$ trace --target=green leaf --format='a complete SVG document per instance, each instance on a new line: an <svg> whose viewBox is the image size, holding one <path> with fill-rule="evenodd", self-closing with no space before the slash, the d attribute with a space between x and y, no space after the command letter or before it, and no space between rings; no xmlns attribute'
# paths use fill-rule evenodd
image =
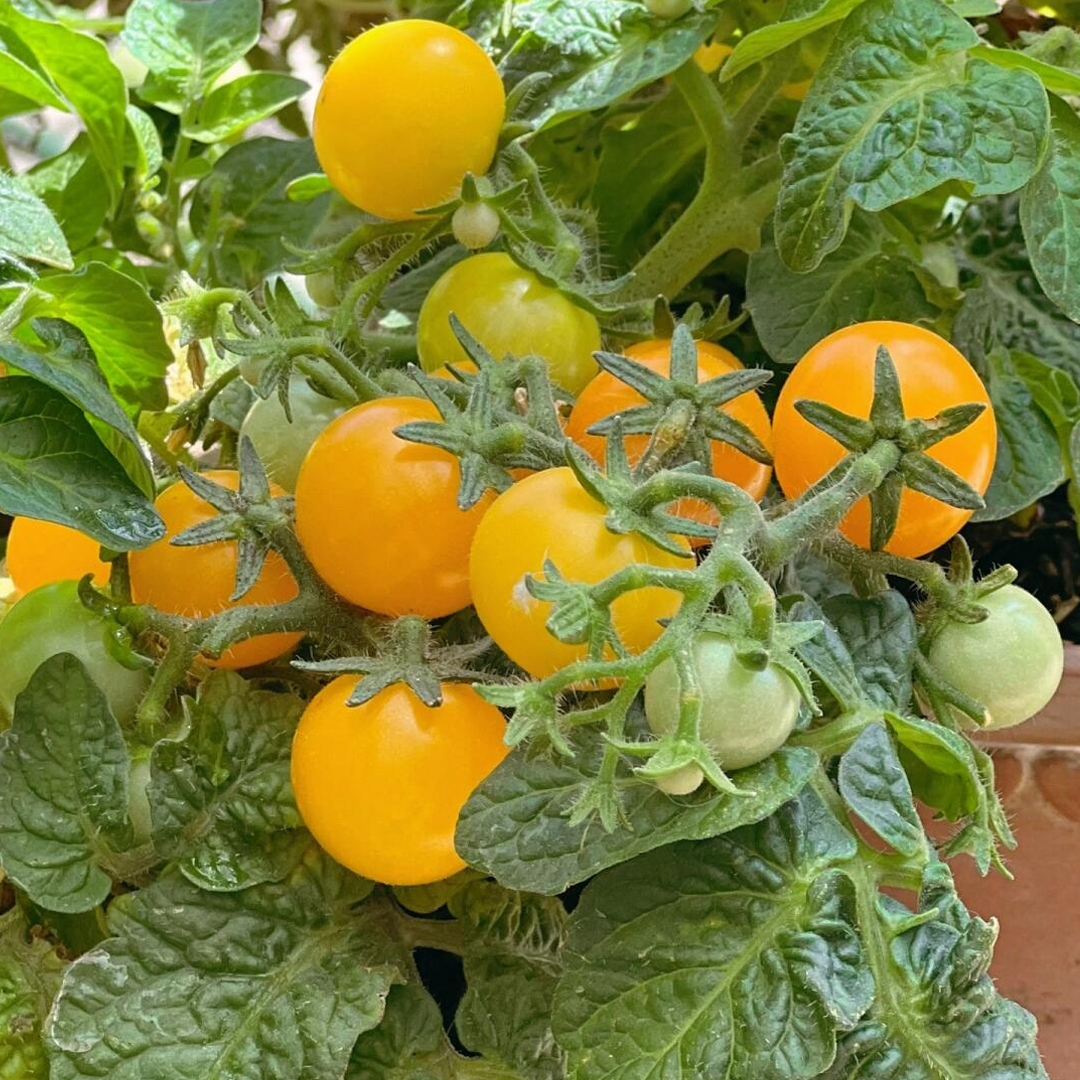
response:
<svg viewBox="0 0 1080 1080"><path fill-rule="evenodd" d="M761 248L750 256L747 273L747 300L759 338L774 361L794 365L810 347L837 329L862 321L898 319L910 322L930 322L938 310L928 302L914 264L891 239L877 218L862 211L854 212L843 242L810 274L795 273L784 263L776 246L771 222L763 231Z"/></svg>
<svg viewBox="0 0 1080 1080"><path fill-rule="evenodd" d="M1072 428L1080 419L1080 387L1070 373L1045 363L1029 353L1015 352L1011 356L1013 367L1028 389L1036 405L1045 415L1063 441L1067 441Z"/></svg>
<svg viewBox="0 0 1080 1080"><path fill-rule="evenodd" d="M287 197L293 202L305 203L333 190L328 177L323 172L312 172L299 177L289 182L286 188Z"/></svg>
<svg viewBox="0 0 1080 1080"><path fill-rule="evenodd" d="M456 837L457 849L469 863L486 871L507 887L554 895L608 867L677 840L715 836L766 816L795 795L807 781L816 763L816 756L807 751L785 748L761 763L734 774L740 787L757 793L754 798L743 798L704 789L685 799L674 800L649 783L634 779L627 764L620 765L619 782L625 820L610 834L593 822L570 825L569 814L598 770L604 744L594 732L577 740L575 758L554 760L523 749L515 750L479 787L463 809Z"/></svg>
<svg viewBox="0 0 1080 1080"><path fill-rule="evenodd" d="M787 6L782 20L757 28L739 40L733 53L727 58L720 72L721 82L726 82L753 65L761 62L817 31L843 19L865 0L796 0Z"/></svg>
<svg viewBox="0 0 1080 1080"><path fill-rule="evenodd" d="M98 164L85 133L81 133L65 152L41 163L24 175L23 182L35 194L42 199L60 224L70 248L77 251L91 243L104 222L109 210L109 196Z"/></svg>
<svg viewBox="0 0 1080 1080"><path fill-rule="evenodd" d="M254 287L268 273L280 268L289 254L282 241L303 245L325 215L327 195L302 204L290 201L285 189L292 180L311 173L318 165L310 140L290 141L261 137L241 143L227 151L215 164L212 172L198 184L192 200L191 225L198 239L213 241L210 257L217 279L242 287Z"/></svg>
<svg viewBox="0 0 1080 1080"><path fill-rule="evenodd" d="M141 407L160 410L168 402L163 378L174 357L164 337L161 313L144 288L130 277L101 263L90 263L72 274L53 275L39 279L24 308L24 318L51 316L73 324L84 333L114 393L132 412Z"/></svg>
<svg viewBox="0 0 1080 1080"><path fill-rule="evenodd" d="M570 921L570 936L564 953L567 972L556 993L555 1034L570 1054L570 1073L581 1080L615 1076L627 1080L673 1075L722 1076L730 1080L800 1080L817 1076L834 1061L838 1031L856 1023L871 1003L873 987L854 922L852 881L831 866L855 854L855 841L813 794L806 794L761 823L712 840L672 845L604 874L588 887Z"/></svg>
<svg viewBox="0 0 1080 1080"><path fill-rule="evenodd" d="M60 985L64 964L50 943L32 935L27 921L19 908L14 908L0 917L0 1077L12 1080L47 1080L49 1068L43 1040L47 1014Z"/></svg>
<svg viewBox="0 0 1080 1080"><path fill-rule="evenodd" d="M900 854L914 856L925 851L927 841L914 804L911 788L886 728L879 722L867 726L841 758L839 769L839 789L848 808L881 838Z"/></svg>
<svg viewBox="0 0 1080 1080"><path fill-rule="evenodd" d="M183 127L183 133L197 142L214 143L233 137L257 121L266 118L300 97L308 88L308 83L289 75L273 72L253 72L212 90L202 102L193 122Z"/></svg>
<svg viewBox="0 0 1080 1080"><path fill-rule="evenodd" d="M559 956L565 934L566 912L559 899L510 892L487 881L472 883L450 900L451 911L460 921L464 937L463 960L467 989L455 1017L455 1031L466 1048L530 1080L563 1080L566 1062L551 1033L552 1006L556 983L562 971Z"/></svg>
<svg viewBox="0 0 1080 1080"><path fill-rule="evenodd" d="M60 394L31 378L12 376L0 380L0 512L43 518L76 528L111 549L124 551L145 546L164 535L164 526L157 512L92 430L81 409Z"/></svg>
<svg viewBox="0 0 1080 1080"><path fill-rule="evenodd" d="M906 600L897 592L890 590L869 598L860 598L853 595L840 595L828 598L823 605L824 613L844 641L866 695L880 707L906 710L912 695L912 675L917 639L915 622Z"/></svg>
<svg viewBox="0 0 1080 1080"><path fill-rule="evenodd" d="M47 78L11 52L0 49L0 87L37 105L52 107L61 111L68 111L68 105Z"/></svg>
<svg viewBox="0 0 1080 1080"><path fill-rule="evenodd" d="M1029 73L1038 78L1048 90L1057 93L1074 95L1080 93L1080 73L1063 68L1036 57L1027 52L1009 48L999 48L991 45L983 44L973 49L971 55L987 61L1007 70L1021 70Z"/></svg>
<svg viewBox="0 0 1080 1080"><path fill-rule="evenodd" d="M155 175L162 166L163 158L161 139L153 120L146 112L133 105L129 105L127 111L129 130L132 137L130 145L131 153L127 161L140 177L147 178Z"/></svg>
<svg viewBox="0 0 1080 1080"><path fill-rule="evenodd" d="M0 858L6 874L36 902L54 911L75 912L92 909L109 895L113 881L104 868L110 857L109 839L126 837L129 761L122 733L103 695L77 658L64 652L44 662L16 700L13 725L0 736Z"/></svg>
<svg viewBox="0 0 1080 1080"><path fill-rule="evenodd" d="M1051 150L1039 172L1025 187L1020 200L1020 216L1031 265L1042 289L1072 320L1080 322L1080 173L1080 118L1061 98L1051 97L1052 129ZM1079 76L1074 94L1080 92Z"/></svg>
<svg viewBox="0 0 1080 1080"><path fill-rule="evenodd" d="M30 50L42 70L80 116L109 194L109 203L114 203L123 185L123 152L126 124L127 92L121 72L114 66L104 43L55 22L29 17L12 4L0 5L0 26L4 26Z"/></svg>
<svg viewBox="0 0 1080 1080"><path fill-rule="evenodd" d="M659 228L675 206L688 202L696 192L704 141L701 130L680 93L673 92L666 95L625 126L609 126L604 131L597 178L592 193L607 251L615 256L620 266L629 267L643 252L654 228Z"/></svg>
<svg viewBox="0 0 1080 1080"><path fill-rule="evenodd" d="M429 1080L433 1077L445 1077L448 1064L452 1073L456 1056L445 1038L442 1017L438 1006L429 993L419 984L411 983L391 987L382 1021L378 1026L361 1034L354 1046L344 1080Z"/></svg>
<svg viewBox="0 0 1080 1080"><path fill-rule="evenodd" d="M214 1077L218 1080L246 1080L250 1077L341 1077L356 1038L379 1023L389 988L407 964L377 928L381 909L375 902L356 907L371 888L313 848L287 881L226 894L201 891L179 874L167 875L139 893L109 920L117 935L75 962L68 970L48 1028L53 1080L79 1080L85 1076L137 1077L141 1080L175 1080L179 1077Z"/></svg>
<svg viewBox="0 0 1080 1080"><path fill-rule="evenodd" d="M202 97L212 82L246 54L257 42L260 30L262 7L260 0L199 0L198 4L180 0L136 0L127 11L122 39L133 54L147 66L151 75L140 91L142 98L168 111L179 114L191 103Z"/></svg>
<svg viewBox="0 0 1080 1080"><path fill-rule="evenodd" d="M407 911L422 915L431 914L446 905L453 896L479 877L478 872L467 868L445 880L424 885L406 886L394 886L392 890L395 897Z"/></svg>
<svg viewBox="0 0 1080 1080"><path fill-rule="evenodd" d="M821 621L822 629L815 637L796 646L795 651L797 656L832 695L843 712L856 711L864 701L864 694L854 662L842 637L826 618L817 603L803 598L791 607L788 614L792 621Z"/></svg>
<svg viewBox="0 0 1080 1080"><path fill-rule="evenodd" d="M203 683L198 698L187 706L187 732L181 741L158 741L152 753L149 793L155 850L170 860L177 860L182 873L196 885L209 890L230 891L281 878L294 864L297 845L307 844L288 778L292 736L303 706L293 695L254 689L236 674L219 670Z"/></svg>
<svg viewBox="0 0 1080 1080"><path fill-rule="evenodd" d="M30 189L26 182L0 171L0 256L31 260L62 269L70 269L73 265L72 256L63 232L46 203Z"/></svg>
<svg viewBox="0 0 1080 1080"><path fill-rule="evenodd" d="M885 718L896 737L900 747L899 756L916 797L923 803L942 812L950 820L955 821L976 811L979 807L982 796L977 765L967 740L946 728L930 722L886 713Z"/></svg>
<svg viewBox="0 0 1080 1080"><path fill-rule="evenodd" d="M978 195L1013 191L1027 183L1039 165L1046 144L1049 112L1045 90L1035 77L1023 71L1008 71L964 54L979 41L974 29L936 0L868 0L845 20L802 108L793 133L783 138L781 146L785 167L776 214L776 239L783 258L795 271L811 271L842 242L853 205L875 212L917 196L949 180L963 180Z"/></svg>

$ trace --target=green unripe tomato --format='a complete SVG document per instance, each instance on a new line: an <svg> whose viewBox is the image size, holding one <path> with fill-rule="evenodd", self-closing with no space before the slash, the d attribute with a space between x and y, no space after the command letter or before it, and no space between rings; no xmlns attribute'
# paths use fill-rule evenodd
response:
<svg viewBox="0 0 1080 1080"><path fill-rule="evenodd" d="M477 250L487 247L498 235L501 222L496 210L484 203L474 203L461 205L455 212L452 219L452 228L455 239L465 247L471 250Z"/></svg>
<svg viewBox="0 0 1080 1080"><path fill-rule="evenodd" d="M690 11L693 6L692 0L645 0L645 5L649 12L655 16L666 19L674 19L680 17Z"/></svg>
<svg viewBox="0 0 1080 1080"><path fill-rule="evenodd" d="M509 356L537 355L544 359L553 382L576 395L599 370L592 354L602 347L598 320L527 270L519 267L507 253L491 252L471 256L449 268L437 281L422 304L419 316L417 347L424 371L432 372L445 365L465 363L468 357L453 333L449 320L452 313L499 362Z"/></svg>
<svg viewBox="0 0 1080 1080"><path fill-rule="evenodd" d="M299 470L308 451L319 434L346 409L346 405L317 393L303 377L293 376L290 382L290 403L292 418L290 423L276 393L265 399L256 399L243 422L240 434L250 439L264 466L270 479L288 491L294 490Z"/></svg>
<svg viewBox="0 0 1080 1080"><path fill-rule="evenodd" d="M122 722L132 718L148 683L148 670L123 642L120 628L87 609L78 599L77 582L62 581L37 588L24 596L0 622L0 712L8 721L13 716L15 701L39 666L46 660L59 653L71 653L84 665L90 676L104 694L114 715Z"/></svg>
<svg viewBox="0 0 1080 1080"><path fill-rule="evenodd" d="M334 272L330 270L322 270L306 275L305 280L306 290L312 301L324 309L331 310L337 307L338 298L334 282Z"/></svg>
<svg viewBox="0 0 1080 1080"><path fill-rule="evenodd" d="M800 694L794 682L781 668L771 664L761 671L750 670L741 664L731 643L721 635L706 632L699 635L692 644L692 657L702 699L700 737L713 751L717 764L726 771L738 770L762 761L782 746L793 730L800 709ZM645 711L649 727L658 735L672 734L677 730L680 710L680 682L675 663L669 659L660 664L648 678L645 688Z"/></svg>
<svg viewBox="0 0 1080 1080"><path fill-rule="evenodd" d="M988 619L976 624L950 623L934 637L927 656L932 666L944 680L988 709L991 729L1010 728L1036 715L1054 696L1063 674L1064 650L1060 633L1050 613L1033 595L1015 585L1004 586L978 601L989 613Z"/></svg>

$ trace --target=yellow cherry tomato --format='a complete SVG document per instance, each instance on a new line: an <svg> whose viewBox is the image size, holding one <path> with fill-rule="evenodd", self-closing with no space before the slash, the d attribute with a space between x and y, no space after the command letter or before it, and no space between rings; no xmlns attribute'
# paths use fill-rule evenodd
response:
<svg viewBox="0 0 1080 1080"><path fill-rule="evenodd" d="M110 566L100 558L100 544L80 531L60 524L27 517L15 517L9 533L6 554L8 573L19 592L27 593L40 586L63 580L78 580L88 574L93 575L94 584L105 585L109 582Z"/></svg>
<svg viewBox="0 0 1080 1080"><path fill-rule="evenodd" d="M152 605L162 611L189 617L207 617L236 606L284 603L298 595L297 584L278 553L270 552L254 585L239 602L229 599L234 589L238 553L235 540L195 546L172 546L170 539L190 527L211 518L218 512L179 481L160 494L154 503L166 526L166 536L148 547L128 555L133 601ZM276 633L257 636L231 646L217 659L206 659L214 668L239 669L267 662L293 649L303 636L299 633ZM228 470L208 470L203 475L236 491L239 474ZM281 488L271 485L274 496L285 495Z"/></svg>
<svg viewBox="0 0 1080 1080"><path fill-rule="evenodd" d="M413 398L383 398L357 406L330 424L315 441L302 466L296 488L296 525L301 544L319 575L348 601L384 615L416 614L429 618L444 616L469 605L468 553L477 526L492 497L487 496L466 512L457 505L460 476L459 460L445 450L400 439L394 429L412 421L439 421L439 413L428 400Z"/></svg>
<svg viewBox="0 0 1080 1080"><path fill-rule="evenodd" d="M616 535L605 526L606 508L583 489L569 467L541 471L518 482L495 500L478 527L470 558L470 577L475 608L488 633L506 654L534 677L542 678L588 655L585 644L563 644L544 626L552 605L529 594L525 581L527 574L543 580L544 561L549 558L565 579L593 584L628 566L641 563L670 568L693 568L688 543L686 558L666 552L637 534ZM681 595L658 586L627 592L611 604L614 626L625 646L634 654L648 647L662 631L659 620L672 617L680 606Z"/></svg>
<svg viewBox="0 0 1080 1080"><path fill-rule="evenodd" d="M291 777L297 805L306 826L323 848L342 865L371 880L394 885L420 885L442 880L466 866L454 848L454 832L460 811L475 788L506 756L504 716L466 684L443 683L443 705L429 709L404 685L389 686L364 704L350 708L346 703L357 683L355 676L341 676L322 690L308 705L297 728L292 752Z"/></svg>
<svg viewBox="0 0 1080 1080"><path fill-rule="evenodd" d="M358 208L383 218L402 220L456 196L465 173L485 174L493 159L505 112L505 92L496 67L480 46L467 35L445 24L424 20L400 20L379 24L354 39L333 61L324 80L314 111L313 139L319 161L334 187Z"/></svg>
<svg viewBox="0 0 1080 1080"><path fill-rule="evenodd" d="M576 395L598 371L593 355L602 346L599 326L595 317L518 265L506 253L494 252L468 257L447 270L433 286L419 311L417 349L425 371L432 372L447 364L459 365L468 357L454 335L448 318L453 314L496 360L511 356L539 355L545 360L553 382Z"/></svg>

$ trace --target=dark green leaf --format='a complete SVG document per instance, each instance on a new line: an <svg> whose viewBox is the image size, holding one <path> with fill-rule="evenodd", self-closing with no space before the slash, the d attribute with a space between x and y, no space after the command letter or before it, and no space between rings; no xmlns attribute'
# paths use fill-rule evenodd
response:
<svg viewBox="0 0 1080 1080"><path fill-rule="evenodd" d="M207 143L219 142L238 134L255 122L273 114L286 105L298 99L309 88L303 80L275 72L253 72L212 90L201 104L193 122L184 128L184 134L197 141Z"/></svg>
<svg viewBox="0 0 1080 1080"><path fill-rule="evenodd" d="M196 885L209 890L230 891L281 878L291 867L297 845L306 843L289 781L289 762L292 737L303 703L292 695L254 689L232 672L216 672L202 685L197 699L188 706L188 730L181 741L162 740L153 749L149 792L155 849L169 860L178 860L181 872Z"/></svg>
<svg viewBox="0 0 1080 1080"><path fill-rule="evenodd" d="M1080 73L1055 65L1024 51L1010 48L1001 48L983 44L971 51L973 55L1005 69L1026 71L1039 79L1048 90L1058 93L1075 95L1080 93Z"/></svg>
<svg viewBox="0 0 1080 1080"><path fill-rule="evenodd" d="M927 300L913 264L889 238L878 218L856 209L842 244L828 255L812 274L795 273L785 264L775 246L771 221L763 232L761 248L750 257L747 272L747 300L757 333L770 356L779 363L795 364L810 347L835 330L864 320L899 319L910 322L932 321L937 311Z"/></svg>
<svg viewBox="0 0 1080 1080"><path fill-rule="evenodd" d="M839 769L839 789L849 809L896 851L904 855L914 856L925 851L927 842L914 804L910 785L885 727L878 722L867 726L841 759Z"/></svg>
<svg viewBox="0 0 1080 1080"><path fill-rule="evenodd" d="M867 0L843 24L801 110L793 133L781 142L785 168L776 214L776 238L782 256L793 269L809 272L842 243L853 205L875 212L924 193L949 180L963 180L978 195L1015 191L1034 175L1046 143L1049 113L1045 90L1035 77L1023 71L1009 71L963 55L979 41L974 29L936 0Z"/></svg>
<svg viewBox="0 0 1080 1080"><path fill-rule="evenodd" d="M445 1038L439 1007L427 991L417 983L391 986L382 1022L376 1027L361 1034L353 1049L344 1080L425 1080L445 1076L449 1064L451 1073L456 1056Z"/></svg>
<svg viewBox="0 0 1080 1080"><path fill-rule="evenodd" d="M853 661L861 683L868 697L881 707L905 710L910 702L912 691L912 674L916 645L916 627L909 605L899 593L890 590L868 599L847 595L833 596L823 603L824 614L841 636Z"/></svg>
<svg viewBox="0 0 1080 1080"><path fill-rule="evenodd" d="M287 881L226 894L201 891L179 874L167 875L139 893L109 920L116 935L70 966L48 1028L53 1080L77 1080L89 1076L170 1080L182 1077L216 1077L227 1080L255 1077L341 1077L357 1036L379 1024L389 989L407 963L378 928L380 907L375 903L354 907L371 889L313 848Z"/></svg>
<svg viewBox="0 0 1080 1080"><path fill-rule="evenodd" d="M63 269L70 269L73 265L71 253L64 235L48 206L41 198L32 192L26 182L0 172L0 255L31 260Z"/></svg>
<svg viewBox="0 0 1080 1080"><path fill-rule="evenodd" d="M855 711L863 701L864 696L854 661L842 637L825 617L819 606L810 599L802 599L789 608L789 618L798 621L822 621L822 630L812 638L799 644L795 649L796 654L818 680L822 682L844 712Z"/></svg>
<svg viewBox="0 0 1080 1080"><path fill-rule="evenodd" d="M28 377L10 376L0 381L0 512L44 518L77 528L106 546L120 551L143 547L162 536L165 528L157 512L92 430L81 409L55 391Z"/></svg>
<svg viewBox="0 0 1080 1080"><path fill-rule="evenodd" d="M288 254L281 241L303 244L325 215L326 195L301 204L289 200L285 190L291 180L310 173L318 165L310 141L289 141L260 137L241 143L227 151L195 189L190 219L196 236L212 244L210 257L220 280L243 287L255 286L268 273L280 268Z"/></svg>
<svg viewBox="0 0 1080 1080"><path fill-rule="evenodd" d="M624 1080L679 1074L726 1077L730 1080L792 1080L815 1077L834 1061L838 1030L853 1025L870 1005L874 988L854 923L854 892L850 880L830 866L854 855L854 840L813 795L806 794L761 823L712 840L672 845L601 875L586 891L571 919L565 958L567 972L556 995L555 1031L570 1056L571 1074L583 1080L619 1075Z"/></svg>
<svg viewBox="0 0 1080 1080"><path fill-rule="evenodd" d="M507 887L553 895L609 866L677 840L715 836L768 815L802 789L817 761L809 751L783 749L763 762L734 774L740 787L757 792L754 798L736 797L705 788L685 799L672 799L652 785L633 778L628 765L620 766L619 779L625 822L608 834L595 821L571 825L568 816L598 768L605 743L594 733L578 739L575 758L554 760L519 748L477 790L463 809L456 840L461 855L471 864L485 870Z"/></svg>
<svg viewBox="0 0 1080 1080"><path fill-rule="evenodd" d="M0 858L6 874L36 902L49 909L64 912L87 911L106 899L113 882L103 866L110 856L109 838L124 839L127 829L129 759L120 727L110 712L105 696L76 658L63 652L42 664L17 699L12 727L0 736Z"/></svg>

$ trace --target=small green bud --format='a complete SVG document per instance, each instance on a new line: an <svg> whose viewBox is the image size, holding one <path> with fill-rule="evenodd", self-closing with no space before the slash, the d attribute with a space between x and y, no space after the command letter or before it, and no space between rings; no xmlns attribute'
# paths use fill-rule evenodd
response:
<svg viewBox="0 0 1080 1080"><path fill-rule="evenodd" d="M496 210L482 202L462 204L453 215L452 226L454 235L458 242L470 250L477 250L487 247L498 235L500 228L500 219Z"/></svg>

